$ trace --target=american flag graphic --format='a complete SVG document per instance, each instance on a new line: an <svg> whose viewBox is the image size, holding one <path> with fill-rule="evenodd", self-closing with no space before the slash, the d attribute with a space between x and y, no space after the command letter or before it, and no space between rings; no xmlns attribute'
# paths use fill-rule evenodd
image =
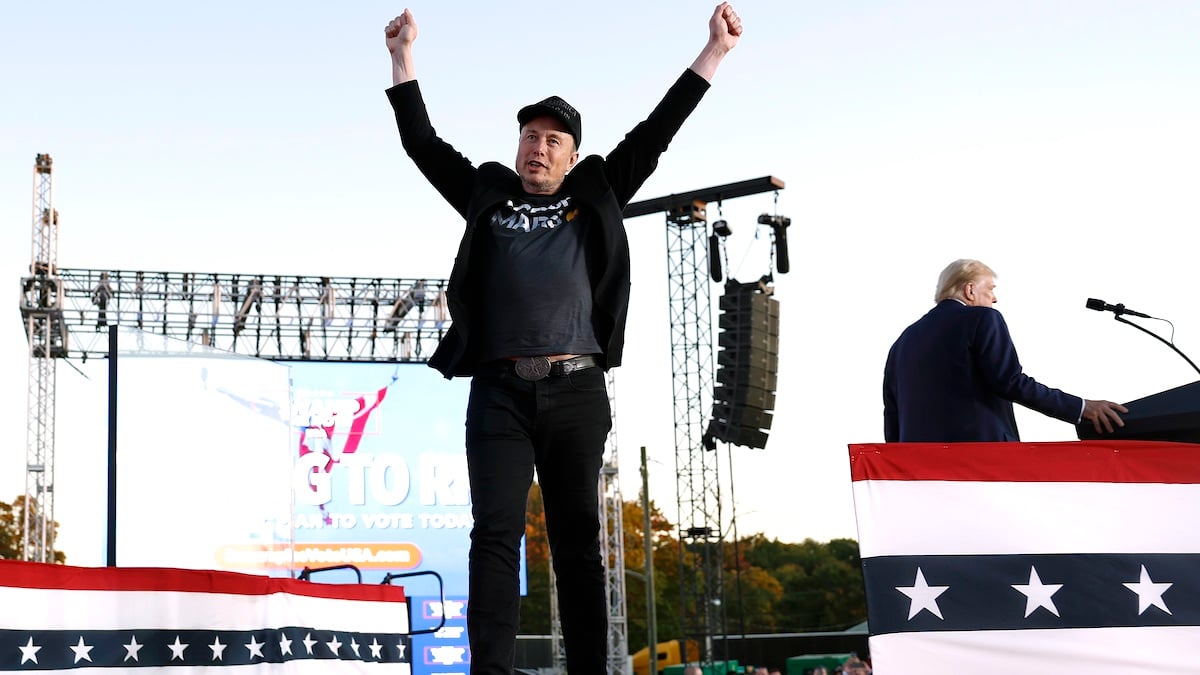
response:
<svg viewBox="0 0 1200 675"><path fill-rule="evenodd" d="M1106 675L1149 673L1200 673L1200 550L1200 445L1159 442L1118 441L1105 442L850 445L853 491L867 596L870 652L875 673L885 675L970 673L976 675L1067 672Z"/></svg>
<svg viewBox="0 0 1200 675"><path fill-rule="evenodd" d="M0 560L0 672L102 670L106 675L135 670L142 674L164 668L174 675L215 671L272 674L355 673L408 675L411 671L408 604L402 588L388 585L337 585L215 571L162 568L89 568Z"/></svg>

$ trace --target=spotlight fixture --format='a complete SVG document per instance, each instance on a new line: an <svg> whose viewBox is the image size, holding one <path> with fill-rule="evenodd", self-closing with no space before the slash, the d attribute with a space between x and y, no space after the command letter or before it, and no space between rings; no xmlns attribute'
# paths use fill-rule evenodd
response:
<svg viewBox="0 0 1200 675"><path fill-rule="evenodd" d="M384 333L396 331L399 324L413 308L417 307L419 301L423 307L425 298L425 289L423 281L418 282L398 296L393 304L389 315L385 322Z"/></svg>
<svg viewBox="0 0 1200 675"><path fill-rule="evenodd" d="M726 237L732 234L732 231L729 227L727 221L723 219L719 219L713 223L713 229L714 233L722 237Z"/></svg>
<svg viewBox="0 0 1200 675"><path fill-rule="evenodd" d="M777 257L777 269L781 274L789 272L790 266L787 243L786 230L792 222L789 217L778 215L772 215L764 213L759 216L757 223L771 226L774 233L774 245Z"/></svg>

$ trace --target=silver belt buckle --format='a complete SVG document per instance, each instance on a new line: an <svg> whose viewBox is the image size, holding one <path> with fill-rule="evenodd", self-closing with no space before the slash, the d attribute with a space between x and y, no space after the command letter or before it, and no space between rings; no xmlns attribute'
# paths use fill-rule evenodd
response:
<svg viewBox="0 0 1200 675"><path fill-rule="evenodd" d="M538 381L546 378L549 374L551 370L551 360L546 356L534 356L532 357L522 357L516 360L514 368L517 375L522 379L528 381Z"/></svg>

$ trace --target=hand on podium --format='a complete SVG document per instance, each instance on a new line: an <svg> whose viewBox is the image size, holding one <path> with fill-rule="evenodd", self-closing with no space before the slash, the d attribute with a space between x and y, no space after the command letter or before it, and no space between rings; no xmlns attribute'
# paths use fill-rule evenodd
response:
<svg viewBox="0 0 1200 675"><path fill-rule="evenodd" d="M1118 413L1128 413L1127 408L1120 404L1104 400L1085 400L1081 419L1091 421L1097 433L1112 433L1115 427L1123 427L1124 423Z"/></svg>

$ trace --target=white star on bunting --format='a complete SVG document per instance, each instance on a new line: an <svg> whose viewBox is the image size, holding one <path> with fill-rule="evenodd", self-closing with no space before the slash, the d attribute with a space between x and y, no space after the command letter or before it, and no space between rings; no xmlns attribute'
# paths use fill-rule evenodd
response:
<svg viewBox="0 0 1200 675"><path fill-rule="evenodd" d="M1056 616L1060 616L1059 612L1052 599L1053 594L1062 588L1064 584L1043 584L1035 568L1031 566L1029 581L1028 585L1012 585L1013 588L1026 596L1026 607L1024 617L1028 618L1037 608L1044 608Z"/></svg>
<svg viewBox="0 0 1200 675"><path fill-rule="evenodd" d="M382 658L381 653L382 645L379 644L377 640L373 638L372 643L368 646L370 650L372 658L378 659Z"/></svg>
<svg viewBox="0 0 1200 675"><path fill-rule="evenodd" d="M31 660L34 664L38 664L37 653L41 648L42 646L34 645L32 635L25 646L18 646L22 654L21 665Z"/></svg>
<svg viewBox="0 0 1200 675"><path fill-rule="evenodd" d="M131 640L129 644L122 645L125 647L127 653L123 660L123 661L127 661L131 659L138 663L138 652L145 646L137 643L136 636L131 636Z"/></svg>
<svg viewBox="0 0 1200 675"><path fill-rule="evenodd" d="M216 661L219 660L223 660L223 653L227 645L220 643L219 636L214 639L214 643L209 646L212 651L212 660Z"/></svg>
<svg viewBox="0 0 1200 675"><path fill-rule="evenodd" d="M85 644L82 635L80 637L77 645L68 647L74 652L74 663L79 663L82 659L91 662L90 652L94 647Z"/></svg>
<svg viewBox="0 0 1200 675"><path fill-rule="evenodd" d="M308 633L303 641L302 641L306 648L308 655L313 655L313 647L318 641L311 639L311 633Z"/></svg>
<svg viewBox="0 0 1200 675"><path fill-rule="evenodd" d="M1172 583L1156 583L1152 581L1145 566L1141 565L1140 578L1137 583L1124 583L1123 585L1138 595L1139 603L1139 616L1145 612L1150 606L1156 606L1169 615L1172 614L1165 604L1162 598L1163 593L1173 585Z"/></svg>
<svg viewBox="0 0 1200 675"><path fill-rule="evenodd" d="M181 643L179 636L177 635L174 643L168 646L172 653L171 659L172 661L177 658L182 661L184 660L183 653L189 645L187 644Z"/></svg>
<svg viewBox="0 0 1200 675"><path fill-rule="evenodd" d="M285 635L283 635L279 642L281 654L286 655L292 655L291 646L292 641Z"/></svg>
<svg viewBox="0 0 1200 675"><path fill-rule="evenodd" d="M909 621L924 609L928 611L940 619L944 619L935 599L947 590L949 586L928 586L921 570L918 566L914 585L910 587L894 587L911 599L908 617Z"/></svg>
<svg viewBox="0 0 1200 675"><path fill-rule="evenodd" d="M251 636L251 641L245 645L249 651L251 660L256 656L260 659L264 657L262 649L265 643L259 643L254 635Z"/></svg>
<svg viewBox="0 0 1200 675"><path fill-rule="evenodd" d="M326 643L329 648L334 655L337 655L342 643L338 641L335 634L330 641Z"/></svg>

